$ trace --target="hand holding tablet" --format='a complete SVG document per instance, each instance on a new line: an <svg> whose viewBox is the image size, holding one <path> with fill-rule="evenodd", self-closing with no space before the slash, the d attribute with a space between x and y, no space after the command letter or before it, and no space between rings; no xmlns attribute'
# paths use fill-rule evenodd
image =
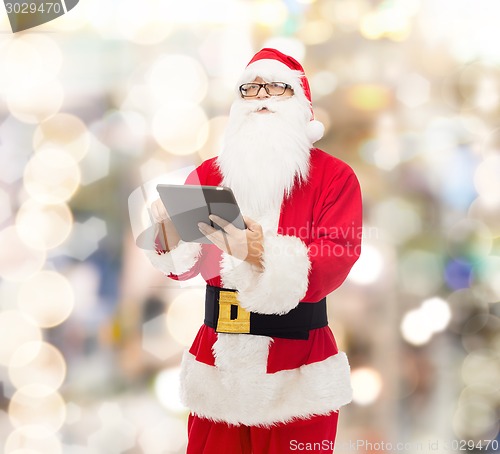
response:
<svg viewBox="0 0 500 454"><path fill-rule="evenodd" d="M213 244L200 230L198 224L204 223L217 230L222 230L221 226L211 220L209 216L213 214L232 224L235 228L242 229L246 228L244 221L231 189L225 187L190 185L179 185L161 184L156 187L161 199L171 220L181 239L186 242L193 242Z"/></svg>

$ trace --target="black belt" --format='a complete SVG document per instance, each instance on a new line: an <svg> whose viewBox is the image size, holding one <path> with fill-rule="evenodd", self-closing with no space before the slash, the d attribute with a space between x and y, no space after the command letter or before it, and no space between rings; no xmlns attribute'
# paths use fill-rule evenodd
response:
<svg viewBox="0 0 500 454"><path fill-rule="evenodd" d="M292 339L308 339L310 330L320 328L328 325L326 305L326 297L315 303L303 302L284 315L268 314L260 314L246 311L238 303L236 290L226 289L207 285L205 304L205 315L204 324L214 329L218 332L263 335L273 337Z"/></svg>

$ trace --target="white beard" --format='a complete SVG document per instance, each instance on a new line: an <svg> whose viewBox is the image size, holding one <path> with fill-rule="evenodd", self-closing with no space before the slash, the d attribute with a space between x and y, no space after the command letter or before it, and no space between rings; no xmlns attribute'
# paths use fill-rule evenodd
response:
<svg viewBox="0 0 500 454"><path fill-rule="evenodd" d="M309 167L309 158L312 145L306 134L306 127L309 121L310 114L293 96L289 98L267 98L259 100L236 100L231 107L229 122L225 135L223 149L217 161L223 177L222 184L232 189L243 214L252 218L259 218L269 213L279 212L284 197L289 196L294 186L307 179ZM272 113L259 113L255 111L265 105Z"/></svg>

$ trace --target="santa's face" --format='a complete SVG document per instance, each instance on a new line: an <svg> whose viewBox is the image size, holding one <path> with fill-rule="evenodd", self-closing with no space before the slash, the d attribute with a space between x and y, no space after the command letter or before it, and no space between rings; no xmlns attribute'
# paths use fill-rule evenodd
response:
<svg viewBox="0 0 500 454"><path fill-rule="evenodd" d="M244 214L257 217L269 211L279 210L284 196L290 193L295 183L300 180L306 178L311 144L307 137L306 128L310 118L310 112L298 99L291 88L287 87L281 96L273 96L262 86L254 97L238 98L232 105L222 153L217 160L224 178L223 184L232 188ZM260 76L248 83L262 84L271 83Z"/></svg>

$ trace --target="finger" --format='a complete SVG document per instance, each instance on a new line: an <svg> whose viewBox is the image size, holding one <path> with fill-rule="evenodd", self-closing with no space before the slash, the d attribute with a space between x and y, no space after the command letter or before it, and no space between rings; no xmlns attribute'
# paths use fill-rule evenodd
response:
<svg viewBox="0 0 500 454"><path fill-rule="evenodd" d="M223 232L219 231L204 223L199 223L198 226L201 233L215 245L221 249L227 252L225 248L225 242L223 236Z"/></svg>
<svg viewBox="0 0 500 454"><path fill-rule="evenodd" d="M227 233L232 234L236 233L239 229L237 228L232 224L228 221L216 215L213 214L209 216L211 220L224 229Z"/></svg>
<svg viewBox="0 0 500 454"><path fill-rule="evenodd" d="M165 207L159 198L152 203L151 208L151 212L153 217L156 221L160 221L169 217Z"/></svg>
<svg viewBox="0 0 500 454"><path fill-rule="evenodd" d="M262 226L256 221L248 217L244 216L243 218L246 225L249 230L262 233Z"/></svg>

